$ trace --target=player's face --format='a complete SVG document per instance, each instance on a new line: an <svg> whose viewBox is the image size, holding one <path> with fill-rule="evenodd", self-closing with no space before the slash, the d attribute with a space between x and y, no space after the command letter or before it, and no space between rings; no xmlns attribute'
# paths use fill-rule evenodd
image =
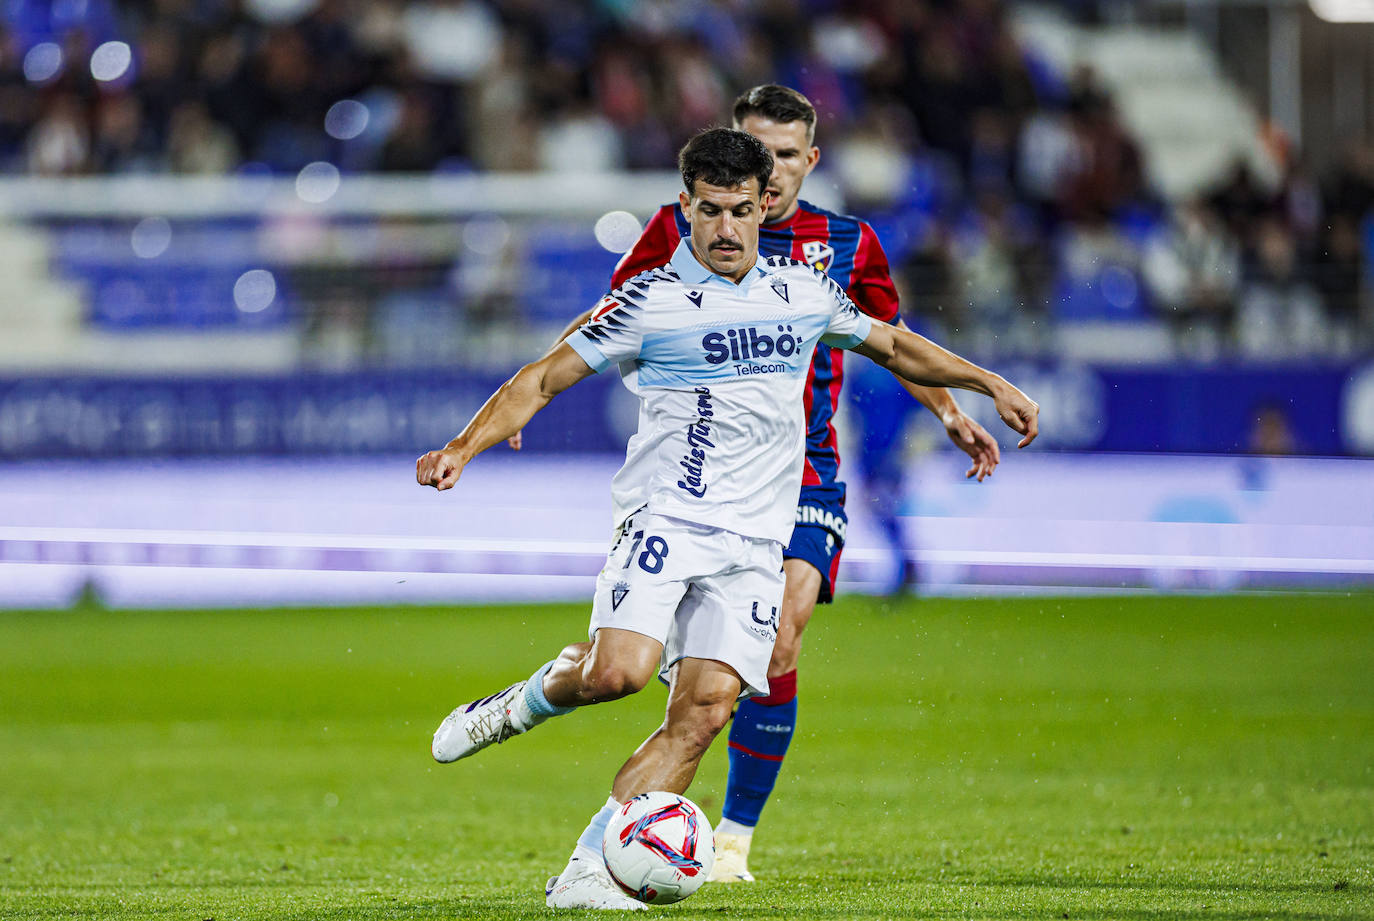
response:
<svg viewBox="0 0 1374 921"><path fill-rule="evenodd" d="M797 202L804 179L815 168L821 152L808 140L806 123L801 120L781 123L759 115L749 115L735 126L759 139L770 151L774 159L774 167L768 189L772 194L773 200L767 215L767 222L775 222L791 217L798 207Z"/></svg>
<svg viewBox="0 0 1374 921"><path fill-rule="evenodd" d="M680 205L690 224L692 249L697 258L712 271L738 283L757 261L759 231L767 209L767 197L761 195L757 179L751 178L741 185L726 187L715 186L700 180L695 180L693 196L680 192Z"/></svg>

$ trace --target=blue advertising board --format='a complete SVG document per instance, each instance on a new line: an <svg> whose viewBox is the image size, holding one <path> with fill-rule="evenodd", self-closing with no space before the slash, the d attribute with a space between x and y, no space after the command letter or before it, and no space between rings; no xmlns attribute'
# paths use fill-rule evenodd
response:
<svg viewBox="0 0 1374 921"><path fill-rule="evenodd" d="M0 459L223 455L346 455L422 451L441 445L457 431L506 377L491 373L425 370L412 372L322 373L253 378L199 377L58 376L0 380ZM1043 405L1041 449L1153 452L1231 453L1252 448L1257 416L1266 408L1282 417L1295 452L1319 455L1374 454L1374 365L1264 368L1120 368L1063 363L1014 365L999 369ZM532 422L526 434L527 451L621 452L635 421L634 401L612 374L602 374L563 393ZM960 401L990 429L1000 426L988 400L968 395Z"/></svg>

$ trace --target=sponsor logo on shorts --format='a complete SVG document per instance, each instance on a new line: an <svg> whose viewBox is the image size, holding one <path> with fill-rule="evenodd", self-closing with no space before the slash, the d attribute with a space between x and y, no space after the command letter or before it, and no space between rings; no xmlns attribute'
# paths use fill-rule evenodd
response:
<svg viewBox="0 0 1374 921"><path fill-rule="evenodd" d="M688 450L679 463L685 472L684 478L677 481L677 486L694 497L701 498L706 494L708 486L704 479L704 470L709 450L716 447L711 439L714 412L711 393L708 387L695 387L697 398L697 419L688 425L686 435Z"/></svg>
<svg viewBox="0 0 1374 921"><path fill-rule="evenodd" d="M830 511L819 507L802 505L797 507L794 525L814 525L822 527L830 531L841 540L845 539L847 524L846 520Z"/></svg>
<svg viewBox="0 0 1374 921"><path fill-rule="evenodd" d="M749 626L750 631L765 639L775 640L777 631L777 607L772 607L770 615L766 617L760 614L758 601L752 602L751 617L754 625Z"/></svg>

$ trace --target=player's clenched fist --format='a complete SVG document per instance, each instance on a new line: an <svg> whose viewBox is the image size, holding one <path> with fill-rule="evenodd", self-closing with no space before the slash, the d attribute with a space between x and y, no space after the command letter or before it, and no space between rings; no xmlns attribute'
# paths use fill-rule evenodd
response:
<svg viewBox="0 0 1374 921"><path fill-rule="evenodd" d="M417 459L417 482L421 485L432 486L440 491L453 487L457 482L465 465L464 459L456 452L449 449L427 452Z"/></svg>

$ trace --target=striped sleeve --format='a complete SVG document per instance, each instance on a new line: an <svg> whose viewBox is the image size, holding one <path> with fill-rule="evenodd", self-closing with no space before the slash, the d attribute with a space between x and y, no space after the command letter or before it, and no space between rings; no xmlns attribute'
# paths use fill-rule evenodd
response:
<svg viewBox="0 0 1374 921"><path fill-rule="evenodd" d="M867 222L860 222L860 233L851 280L846 292L864 313L884 322L895 322L898 315L899 300L886 255L874 230Z"/></svg>
<svg viewBox="0 0 1374 921"><path fill-rule="evenodd" d="M643 325L646 281L632 281L609 294L596 305L590 319L565 340L584 360L593 371L599 373L614 365L637 357L643 344Z"/></svg>
<svg viewBox="0 0 1374 921"><path fill-rule="evenodd" d="M868 315L860 311L853 300L831 279L823 274L817 273L833 299L833 306L826 330L821 341L830 346L846 349L851 349L861 344L869 336L874 321Z"/></svg>

